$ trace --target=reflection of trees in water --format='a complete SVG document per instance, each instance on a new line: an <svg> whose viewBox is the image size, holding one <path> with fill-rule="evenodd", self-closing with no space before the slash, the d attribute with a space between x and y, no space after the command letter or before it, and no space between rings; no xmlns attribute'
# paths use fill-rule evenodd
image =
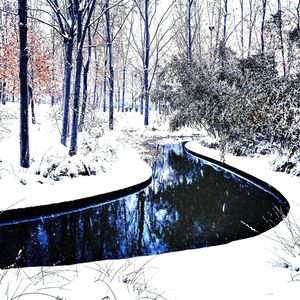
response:
<svg viewBox="0 0 300 300"><path fill-rule="evenodd" d="M174 172L170 176L178 179L181 178L181 181L173 181L171 184L167 181L160 181L162 188L153 190L150 196L156 211L162 208L167 210L165 218L158 226L163 226L163 240L171 250L218 244L232 240L241 238L246 235L251 236L256 234L243 224L240 220L244 220L260 231L268 230L268 225L263 218L273 211L273 197L259 190L249 183L239 178L235 180L236 176L218 168L213 168L207 164L199 162L195 159L191 158L186 155L179 155L174 151L170 151L168 157L168 170ZM258 206L256 201L260 201Z"/></svg>
<svg viewBox="0 0 300 300"><path fill-rule="evenodd" d="M158 148L159 157L153 166L153 180L152 185L140 192L98 207L58 217L0 228L0 250L6 258L1 262L0 266L8 262L13 263L18 254L20 249L24 249L19 260L19 266L47 264L69 264L80 262L112 258L121 258L194 248L224 243L233 240L252 236L257 234L247 227L245 223L261 232L270 227L266 222L274 212L273 206L274 198L270 195L251 184L219 168L213 167L206 163L183 152L181 145L166 145ZM279 218L274 218L275 224L279 222ZM13 230L13 234L8 233Z"/></svg>

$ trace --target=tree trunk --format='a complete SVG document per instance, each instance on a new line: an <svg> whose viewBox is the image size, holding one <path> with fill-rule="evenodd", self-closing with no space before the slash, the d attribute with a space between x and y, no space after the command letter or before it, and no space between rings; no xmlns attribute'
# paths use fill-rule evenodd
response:
<svg viewBox="0 0 300 300"><path fill-rule="evenodd" d="M299 0L297 6L296 10L297 12L297 27L298 39L300 36L300 0Z"/></svg>
<svg viewBox="0 0 300 300"><path fill-rule="evenodd" d="M32 98L30 98L31 106L31 116L32 124L36 124L35 108L35 106L34 102Z"/></svg>
<svg viewBox="0 0 300 300"><path fill-rule="evenodd" d="M108 54L108 46L106 43L105 56L104 67L103 84L103 112L106 112L107 108L107 72Z"/></svg>
<svg viewBox="0 0 300 300"><path fill-rule="evenodd" d="M76 67L74 87L73 111L72 124L71 142L70 146L69 155L72 156L77 154L77 148L78 126L79 113L80 103L80 96L81 82L81 78L83 63L83 57L81 44L82 34L82 10L79 9L79 4L77 1L76 5L77 15L77 36L76 34L77 42L77 48Z"/></svg>
<svg viewBox="0 0 300 300"><path fill-rule="evenodd" d="M242 58L244 58L244 52L245 54L244 45L244 0L240 0L241 19L241 37L240 35L241 41L241 46Z"/></svg>
<svg viewBox="0 0 300 300"><path fill-rule="evenodd" d="M35 107L33 99L33 91L31 86L29 84L28 86L29 98L29 102L31 105L31 116L32 124L36 124L35 109Z"/></svg>
<svg viewBox="0 0 300 300"><path fill-rule="evenodd" d="M213 59L213 65L214 67L217 57L219 57L219 49L220 39L221 21L221 7L222 6L218 7L217 20L215 31L216 31L215 40L215 49Z"/></svg>
<svg viewBox="0 0 300 300"><path fill-rule="evenodd" d="M134 101L134 75L132 74L131 90L131 110L136 110L136 109Z"/></svg>
<svg viewBox="0 0 300 300"><path fill-rule="evenodd" d="M265 56L265 43L264 36L265 22L266 12L267 0L262 0L262 14L261 31L261 56L264 60Z"/></svg>
<svg viewBox="0 0 300 300"><path fill-rule="evenodd" d="M67 144L67 139L69 128L69 118L70 98L72 69L73 57L73 42L74 44L73 38L69 38L71 39L66 40L64 45L65 49L65 57L64 78L64 105L63 118L62 131L61 138L61 142L65 147Z"/></svg>
<svg viewBox="0 0 300 300"><path fill-rule="evenodd" d="M81 76L83 64L83 46L86 34L88 29L90 25L90 21L92 13L94 9L95 4L95 0L87 2L88 7L86 11L81 8L82 2L78 0L74 0L77 17L77 32L76 36L77 44L77 50L75 79L74 88L73 112L72 125L71 143L70 146L69 155L72 156L77 154L78 127L79 116L80 100L81 80ZM83 27L83 16L86 14L83 12L86 12L87 18Z"/></svg>
<svg viewBox="0 0 300 300"><path fill-rule="evenodd" d="M84 67L83 78L83 98L81 112L79 126L79 131L81 132L83 129L85 115L86 111L87 101L87 97L88 79L88 75L90 63L92 46L91 30L89 25L88 32L88 55L86 63Z"/></svg>
<svg viewBox="0 0 300 300"><path fill-rule="evenodd" d="M70 23L68 26L64 26L62 21L61 14L57 0L53 0L55 5L58 9L53 9L57 19L58 24L60 24L60 29L62 33L67 33L67 36L64 37L64 49L65 53L64 64L64 79L63 86L64 90L63 92L64 104L63 117L61 138L61 142L65 147L67 144L67 139L69 131L69 118L71 82L72 72L73 57L73 53L75 29L75 9L73 0L68 0L67 14L67 18Z"/></svg>
<svg viewBox="0 0 300 300"><path fill-rule="evenodd" d="M96 65L95 76L94 86L93 95L93 109L94 109L98 108L99 102L97 91L98 77L99 68L99 64L97 58L97 50L95 47L94 51L95 55L95 61Z"/></svg>
<svg viewBox="0 0 300 300"><path fill-rule="evenodd" d="M109 0L106 0L105 4L105 8L106 26L108 55L109 73L109 130L113 130L114 125L113 123L114 109L113 105L114 99L113 100L114 94L114 75L113 60L112 47L110 23L110 21Z"/></svg>
<svg viewBox="0 0 300 300"><path fill-rule="evenodd" d="M122 94L122 98L121 111L124 112L125 110L125 99L126 83L126 68L124 65L123 70L123 79Z"/></svg>
<svg viewBox="0 0 300 300"><path fill-rule="evenodd" d="M140 105L140 112L142 116L144 112L144 94L145 96L144 87L143 80L141 77L141 90Z"/></svg>
<svg viewBox="0 0 300 300"><path fill-rule="evenodd" d="M226 52L227 34L227 26L228 8L228 0L224 0L224 12L223 29L223 39L221 40L220 49L220 54L221 64L223 68L225 63L226 59Z"/></svg>
<svg viewBox="0 0 300 300"><path fill-rule="evenodd" d="M227 34L227 25L228 9L228 0L224 0L224 16L223 31L223 37L224 43L226 42Z"/></svg>
<svg viewBox="0 0 300 300"><path fill-rule="evenodd" d="M3 79L0 83L0 90L1 88L0 93L1 102L4 106L6 103L6 94L5 96L6 81L5 83Z"/></svg>
<svg viewBox="0 0 300 300"><path fill-rule="evenodd" d="M285 56L284 43L283 39L282 24L282 17L281 2L282 1L278 0L278 16L279 22L278 24L279 28L279 32L280 44L282 60L283 71L283 75L285 78L286 74L286 63Z"/></svg>
<svg viewBox="0 0 300 300"><path fill-rule="evenodd" d="M52 61L53 59L52 66L52 71L51 86L52 84L51 93L52 93L51 98L51 105L52 107L55 103L55 95L54 97L55 89L55 65L54 61L55 53L55 33L53 29L52 32Z"/></svg>
<svg viewBox="0 0 300 300"><path fill-rule="evenodd" d="M145 107L144 124L145 126L149 125L149 74L149 65L150 45L149 22L149 0L145 0L145 49L144 70L144 85L145 103Z"/></svg>
<svg viewBox="0 0 300 300"><path fill-rule="evenodd" d="M120 112L121 107L121 103L120 90L119 81L118 83L118 91L116 96L117 108L118 112Z"/></svg>
<svg viewBox="0 0 300 300"><path fill-rule="evenodd" d="M191 63L192 59L192 32L191 23L192 13L192 9L193 1L195 0L188 0L188 16L187 21L188 39L187 57L189 63Z"/></svg>
<svg viewBox="0 0 300 300"><path fill-rule="evenodd" d="M253 21L253 5L252 0L249 0L249 26L248 43L248 52L247 56L249 57L251 55L252 41L253 25L252 27Z"/></svg>
<svg viewBox="0 0 300 300"><path fill-rule="evenodd" d="M28 57L27 34L27 0L19 0L18 3L19 27L20 58L19 68L20 86L20 163L21 167L26 168L30 167L30 158L29 135L28 108Z"/></svg>

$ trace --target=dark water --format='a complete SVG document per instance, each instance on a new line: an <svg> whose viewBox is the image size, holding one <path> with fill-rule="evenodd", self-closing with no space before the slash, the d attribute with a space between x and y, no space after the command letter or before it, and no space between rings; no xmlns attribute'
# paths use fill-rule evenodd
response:
<svg viewBox="0 0 300 300"><path fill-rule="evenodd" d="M279 223L282 219L282 213L286 214L288 210L282 202L273 195L248 181L186 153L181 144L156 146L157 159L153 166L153 181L151 185L142 191L109 203L54 217L42 217L38 220L29 221L17 224L4 225L0 227L0 267L50 265L71 264L83 262L107 259L124 258L197 248L227 243L234 240L251 237L267 230Z"/></svg>

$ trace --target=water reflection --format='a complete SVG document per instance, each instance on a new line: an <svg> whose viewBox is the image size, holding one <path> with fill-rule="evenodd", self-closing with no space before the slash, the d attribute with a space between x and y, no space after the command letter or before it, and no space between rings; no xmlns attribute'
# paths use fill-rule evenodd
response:
<svg viewBox="0 0 300 300"><path fill-rule="evenodd" d="M239 239L253 236L265 231L279 223L282 218L280 211L288 212L273 195L259 188L255 185L233 174L215 166L211 165L184 152L181 144L171 145L156 146L157 159L153 166L153 181L150 186L139 192L110 203L53 218L41 218L40 220L0 227L0 267L67 264L115 258L126 258L135 256L146 255L217 245Z"/></svg>

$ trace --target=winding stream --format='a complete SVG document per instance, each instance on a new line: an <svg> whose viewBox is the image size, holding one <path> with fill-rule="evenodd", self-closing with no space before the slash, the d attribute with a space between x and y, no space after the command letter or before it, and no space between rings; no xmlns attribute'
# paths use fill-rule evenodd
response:
<svg viewBox="0 0 300 300"><path fill-rule="evenodd" d="M270 192L230 172L191 155L184 151L182 144L153 146L158 157L153 165L153 181L149 186L141 191L122 198L95 206L53 216L42 216L38 219L19 223L0 225L0 268L49 265L61 265L109 259L125 258L212 246L258 235L277 225L288 212L288 204Z"/></svg>

